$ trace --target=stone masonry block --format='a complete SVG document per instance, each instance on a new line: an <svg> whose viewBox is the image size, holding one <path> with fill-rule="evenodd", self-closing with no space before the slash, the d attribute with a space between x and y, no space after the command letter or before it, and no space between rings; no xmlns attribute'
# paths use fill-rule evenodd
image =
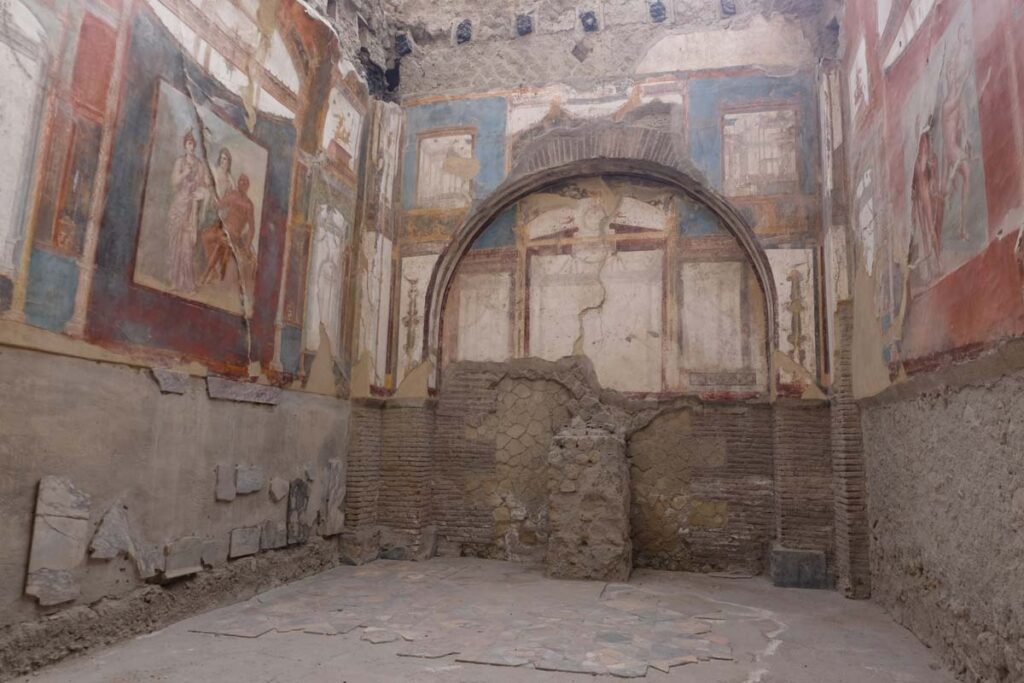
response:
<svg viewBox="0 0 1024 683"><path fill-rule="evenodd" d="M820 551L788 549L777 545L772 550L770 566L772 580L775 586L793 588L822 589L832 588L828 573L825 554Z"/></svg>
<svg viewBox="0 0 1024 683"><path fill-rule="evenodd" d="M216 500L226 502L233 501L236 497L237 491L235 481L235 468L230 465L217 465L216 470Z"/></svg>
<svg viewBox="0 0 1024 683"><path fill-rule="evenodd" d="M237 494L241 495L253 493L260 491L263 487L265 482L265 478L261 467L257 465L245 464L240 464L235 466L235 486Z"/></svg>

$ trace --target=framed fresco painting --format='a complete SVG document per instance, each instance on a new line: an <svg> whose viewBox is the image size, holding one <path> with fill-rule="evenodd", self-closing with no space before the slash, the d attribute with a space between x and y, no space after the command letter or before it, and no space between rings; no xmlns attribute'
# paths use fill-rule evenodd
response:
<svg viewBox="0 0 1024 683"><path fill-rule="evenodd" d="M199 105L165 81L160 82L150 151L134 272L135 283L236 314L250 316L259 254L260 225L268 165L268 151L205 106Z"/></svg>

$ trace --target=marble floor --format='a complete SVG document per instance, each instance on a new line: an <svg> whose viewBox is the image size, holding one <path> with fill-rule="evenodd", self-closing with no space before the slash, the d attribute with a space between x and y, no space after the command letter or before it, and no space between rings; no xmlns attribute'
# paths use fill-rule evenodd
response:
<svg viewBox="0 0 1024 683"><path fill-rule="evenodd" d="M381 561L358 567L343 567L261 594L246 602L204 614L110 648L60 663L20 682L131 683L141 681L249 683L419 681L483 682L494 681L583 681L595 676L703 683L950 683L954 680L924 646L871 602L850 602L834 592L777 589L763 578L742 578L637 570L628 584L547 579L537 566L466 558L438 559L420 563Z"/></svg>

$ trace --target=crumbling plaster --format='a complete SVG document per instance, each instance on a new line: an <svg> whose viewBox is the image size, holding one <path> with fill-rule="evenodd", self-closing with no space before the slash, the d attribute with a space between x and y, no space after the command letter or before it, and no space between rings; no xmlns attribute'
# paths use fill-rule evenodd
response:
<svg viewBox="0 0 1024 683"><path fill-rule="evenodd" d="M591 364L584 356L553 362L524 359L501 363L458 362L448 366L438 404L438 442L446 445L434 464L434 509L439 552L524 561L542 558L549 539L547 500L553 475L542 466L557 434L572 421L624 439L629 470L631 534L638 566L697 571L729 570L752 573L761 571L776 528L773 479L771 406L763 402L705 404L692 398L637 400L599 387ZM793 519L793 530L806 528L801 519ZM468 456L474 459L472 468L461 465ZM520 467L508 469L517 456Z"/></svg>
<svg viewBox="0 0 1024 683"><path fill-rule="evenodd" d="M635 77L647 55L666 36L681 35L683 42L701 43L728 40L731 33L768 21L784 20L795 32L785 49L804 50L806 55L834 50L834 37L824 30L824 18L834 11L834 3L817 0L752 0L738 4L736 15L724 15L718 1L688 0L666 1L666 21L654 23L644 2L632 0L603 0L589 4L565 0L551 0L515 5L504 2L449 1L441 4L424 0L388 2L388 13L398 30L411 36L414 51L402 60L403 78L402 97L478 92L512 86L538 86L559 83L592 89L596 81L624 89ZM454 38L454 26L468 18L473 24L473 40L459 45ZM598 18L598 32L584 33L578 14L591 9ZM534 31L526 36L516 35L516 15L527 14L533 17Z"/></svg>

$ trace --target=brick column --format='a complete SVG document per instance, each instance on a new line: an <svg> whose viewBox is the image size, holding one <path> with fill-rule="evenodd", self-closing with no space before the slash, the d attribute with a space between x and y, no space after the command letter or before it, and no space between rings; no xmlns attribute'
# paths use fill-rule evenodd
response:
<svg viewBox="0 0 1024 683"><path fill-rule="evenodd" d="M837 346L834 365L833 400L831 431L833 478L835 482L835 551L838 586L848 598L863 599L870 597L871 583L869 556L870 543L867 513L867 493L860 410L853 397L852 374L853 306L851 301L843 301L837 305Z"/></svg>
<svg viewBox="0 0 1024 683"><path fill-rule="evenodd" d="M833 548L833 525L834 521L829 408L827 402L782 399L774 405L774 474L776 521L776 541L771 558L771 575L777 585L807 588L827 588L833 584L829 569Z"/></svg>
<svg viewBox="0 0 1024 683"><path fill-rule="evenodd" d="M425 559L433 556L436 546L436 529L432 526L431 503L431 469L434 452L435 420L435 401L424 399L391 399L384 405L382 430L383 434L380 467L380 491L378 505L378 521L381 528L381 545L382 555L391 559Z"/></svg>
<svg viewBox="0 0 1024 683"><path fill-rule="evenodd" d="M342 536L345 559L356 564L377 559L379 550L378 505L381 467L383 402L376 399L353 399L351 403L351 416L346 481L345 527Z"/></svg>

